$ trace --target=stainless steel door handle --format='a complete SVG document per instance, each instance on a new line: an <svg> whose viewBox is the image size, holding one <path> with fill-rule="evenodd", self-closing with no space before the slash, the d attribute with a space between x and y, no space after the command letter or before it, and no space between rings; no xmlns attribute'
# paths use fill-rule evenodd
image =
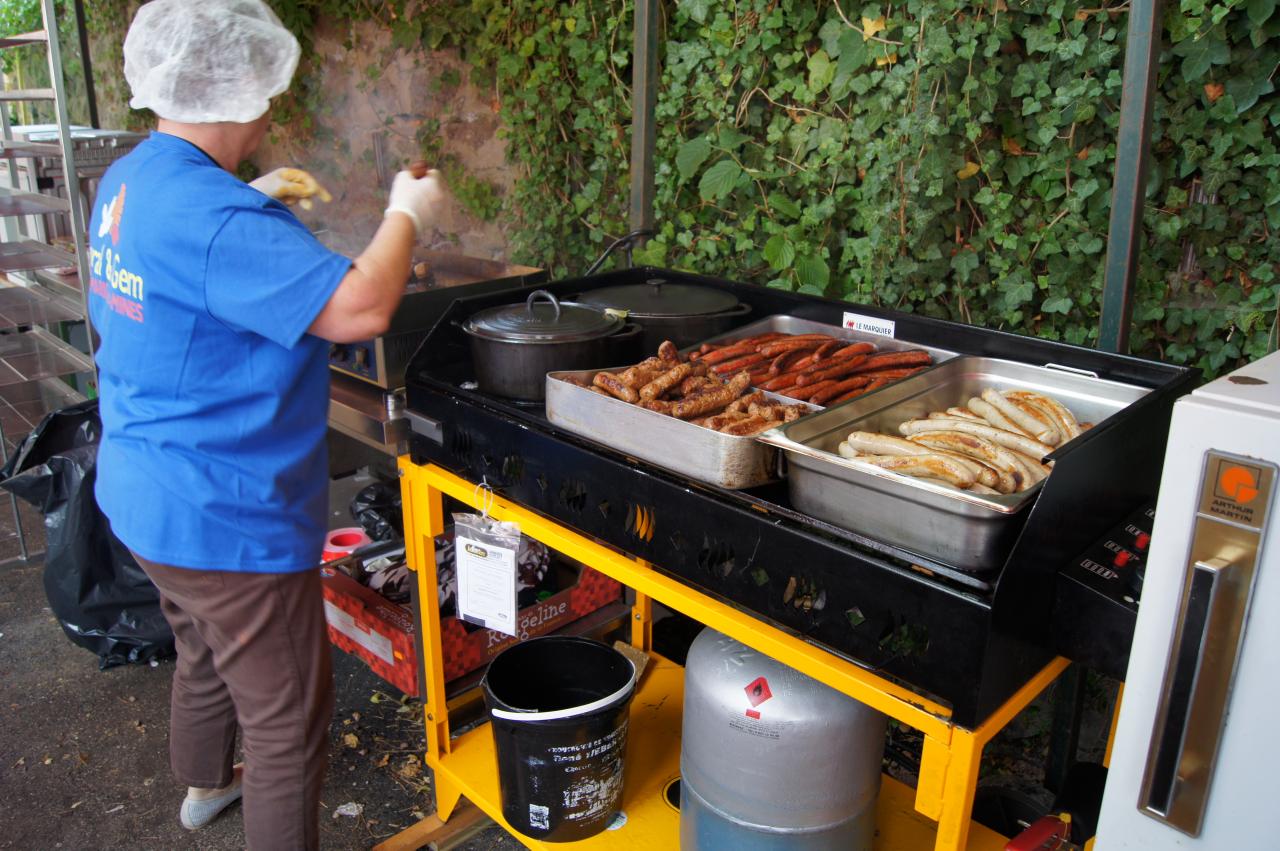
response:
<svg viewBox="0 0 1280 851"><path fill-rule="evenodd" d="M1143 813L1193 837L1200 834L1212 786L1213 773L1226 723L1234 678L1243 648L1249 606L1254 587L1275 473L1274 465L1212 451L1207 454L1191 545L1183 571L1182 595L1160 695L1138 806ZM1160 564L1148 566L1148 580Z"/></svg>

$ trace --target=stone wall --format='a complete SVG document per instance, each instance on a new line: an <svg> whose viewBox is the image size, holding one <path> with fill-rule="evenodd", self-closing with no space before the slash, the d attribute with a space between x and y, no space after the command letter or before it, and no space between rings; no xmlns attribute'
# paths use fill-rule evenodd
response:
<svg viewBox="0 0 1280 851"><path fill-rule="evenodd" d="M338 26L329 22L314 34L317 64L311 71L316 84L308 108L314 127L274 126L252 161L261 172L289 164L311 170L332 194L334 201L297 214L332 248L350 254L358 253L376 230L386 204L390 178L405 164L429 152L433 164L449 163L449 173L492 185L500 197L507 193L516 175L507 163L493 93L473 86L468 67L454 51L394 50L387 30L372 22ZM423 240L426 247L490 259L509 260L506 233L498 221L486 221L457 202ZM119 48L109 43L111 34L95 33L94 69L103 126L138 129L138 114L128 111ZM375 136L383 138L387 184L380 183L375 156Z"/></svg>

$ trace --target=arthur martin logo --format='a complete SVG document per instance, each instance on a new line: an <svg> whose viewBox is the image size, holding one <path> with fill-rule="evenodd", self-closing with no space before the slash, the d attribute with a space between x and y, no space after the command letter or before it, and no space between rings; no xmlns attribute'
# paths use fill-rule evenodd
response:
<svg viewBox="0 0 1280 851"><path fill-rule="evenodd" d="M488 558L489 554L487 550L477 545L471 543L467 543L464 548L466 552L480 558Z"/></svg>
<svg viewBox="0 0 1280 851"><path fill-rule="evenodd" d="M1235 463L1225 464L1220 466L1216 485L1215 496L1228 499L1240 505L1246 505L1254 500L1259 494L1259 484L1263 475L1260 468Z"/></svg>
<svg viewBox="0 0 1280 851"><path fill-rule="evenodd" d="M109 201L103 208L102 218L98 229L97 236L102 238L110 234L112 245L118 245L119 239L119 231L125 202L126 186L121 184L118 194Z"/></svg>

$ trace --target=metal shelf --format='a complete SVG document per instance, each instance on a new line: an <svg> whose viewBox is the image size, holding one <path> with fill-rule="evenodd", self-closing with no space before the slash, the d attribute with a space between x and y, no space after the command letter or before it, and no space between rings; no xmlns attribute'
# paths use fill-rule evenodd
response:
<svg viewBox="0 0 1280 851"><path fill-rule="evenodd" d="M55 91L51 88L41 88L37 89L17 89L0 91L0 102L38 101L43 100L51 101L56 100Z"/></svg>
<svg viewBox="0 0 1280 851"><path fill-rule="evenodd" d="M43 44L48 42L48 33L44 30L39 30L26 33L18 34L12 36L0 37L0 49L35 44Z"/></svg>
<svg viewBox="0 0 1280 851"><path fill-rule="evenodd" d="M20 158L61 158L62 152L57 144L50 143L32 142L17 140L6 140L0 139L0 157L11 159Z"/></svg>
<svg viewBox="0 0 1280 851"><path fill-rule="evenodd" d="M0 187L0 217L54 214L65 214L70 212L69 203L61 197Z"/></svg>
<svg viewBox="0 0 1280 851"><path fill-rule="evenodd" d="M4 272L63 267L74 267L77 262L74 255L46 243L24 238L20 238L0 245L0 272Z"/></svg>
<svg viewBox="0 0 1280 851"><path fill-rule="evenodd" d="M92 371L92 364L86 356L48 332L40 328L34 328L23 333L0 333L0 387L27 382L72 375Z"/></svg>
<svg viewBox="0 0 1280 851"><path fill-rule="evenodd" d="M49 291L21 286L0 284L0 330L31 326L83 321L84 315L77 305Z"/></svg>
<svg viewBox="0 0 1280 851"><path fill-rule="evenodd" d="M29 381L0 386L0 419L6 443L6 450L12 452L31 430L49 413L85 401L84 396L60 379L53 378Z"/></svg>

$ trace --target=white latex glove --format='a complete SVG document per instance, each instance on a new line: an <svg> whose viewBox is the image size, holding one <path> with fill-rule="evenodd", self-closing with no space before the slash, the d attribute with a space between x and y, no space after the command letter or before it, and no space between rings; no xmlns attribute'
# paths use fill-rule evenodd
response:
<svg viewBox="0 0 1280 851"><path fill-rule="evenodd" d="M312 209L311 197L317 197L326 204L332 200L330 193L309 173L301 169L282 166L250 182L250 186L267 195L288 205L297 203L304 209Z"/></svg>
<svg viewBox="0 0 1280 851"><path fill-rule="evenodd" d="M445 184L438 170L432 169L422 178L416 178L408 171L399 171L395 177L390 192L389 203L384 215L388 215L394 212L402 213L408 217L414 226L417 238L421 239L426 229L434 223L447 195Z"/></svg>

